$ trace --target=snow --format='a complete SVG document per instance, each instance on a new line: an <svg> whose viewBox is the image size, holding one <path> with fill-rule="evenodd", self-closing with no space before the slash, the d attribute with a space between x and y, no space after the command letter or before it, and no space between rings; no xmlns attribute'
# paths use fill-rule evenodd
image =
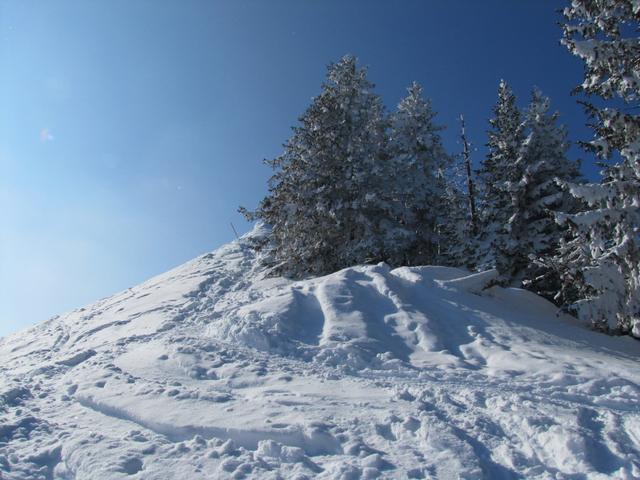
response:
<svg viewBox="0 0 640 480"><path fill-rule="evenodd" d="M0 340L0 479L322 478L597 478L640 478L640 343L629 337L611 337L591 331L529 291L493 286L494 270L477 274L447 267L390 268L384 264L348 268L327 276L297 281L267 277L249 243L264 233L260 227L240 239L131 289Z"/></svg>

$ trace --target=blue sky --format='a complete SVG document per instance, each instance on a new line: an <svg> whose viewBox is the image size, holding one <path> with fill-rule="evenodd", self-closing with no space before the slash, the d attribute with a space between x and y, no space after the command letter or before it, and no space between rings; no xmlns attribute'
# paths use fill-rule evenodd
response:
<svg viewBox="0 0 640 480"><path fill-rule="evenodd" d="M487 123L501 77L509 81L524 107L534 84L550 96L575 140L590 138L582 110L568 93L581 79L582 65L559 45L558 9L565 3L535 0L442 1L234 0L223 1L113 0L98 2L59 0L55 2L0 0L0 336L127 288L233 239L230 221L242 232L250 227L236 211L239 204L253 208L265 192L269 171L260 161L278 155L292 125L318 91L328 63L349 52L357 56L391 110L414 79L420 82L446 127L445 142L450 151L459 151L457 117L464 112L470 139L478 148L473 160L481 159ZM589 176L595 171L585 159Z"/></svg>

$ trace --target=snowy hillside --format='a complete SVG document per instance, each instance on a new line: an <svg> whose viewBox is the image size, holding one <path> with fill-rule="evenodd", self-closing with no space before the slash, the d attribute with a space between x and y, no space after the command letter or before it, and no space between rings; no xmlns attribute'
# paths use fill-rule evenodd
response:
<svg viewBox="0 0 640 480"><path fill-rule="evenodd" d="M629 338L613 338L587 330L568 317L558 318L555 306L532 294L518 289L482 289L492 273L472 275L456 269L432 267L390 269L384 265L351 268L323 277L297 282L265 277L247 240L261 234L259 230L143 284L0 341L0 479L42 479L356 478L640 478L640 342Z"/></svg>

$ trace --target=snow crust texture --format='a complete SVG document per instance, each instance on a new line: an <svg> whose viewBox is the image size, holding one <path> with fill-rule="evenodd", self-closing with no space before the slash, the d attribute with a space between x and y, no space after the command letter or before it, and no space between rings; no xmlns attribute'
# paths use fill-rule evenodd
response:
<svg viewBox="0 0 640 480"><path fill-rule="evenodd" d="M541 298L520 289L486 288L495 272L476 274L441 266L389 269L385 264L349 268L327 276L300 281L266 277L249 242L265 232L258 228L243 238L133 288L0 341L0 479L201 479L208 478L305 479L415 478L510 479L640 478L640 343L628 337L614 338L588 331Z"/></svg>

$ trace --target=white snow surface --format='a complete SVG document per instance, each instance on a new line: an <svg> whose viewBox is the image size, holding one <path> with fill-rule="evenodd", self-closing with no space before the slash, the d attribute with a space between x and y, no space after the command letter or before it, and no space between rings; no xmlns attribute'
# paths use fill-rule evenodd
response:
<svg viewBox="0 0 640 480"><path fill-rule="evenodd" d="M434 478L451 479L526 479L640 478L640 342L630 338L613 338L587 329L536 295L519 289L485 288L495 273L474 274L446 267L390 268L384 264L349 268L327 276L299 281L268 277L249 241L266 233L260 226L240 239L131 289L0 340L0 479L223 479L227 478L286 479Z"/></svg>

